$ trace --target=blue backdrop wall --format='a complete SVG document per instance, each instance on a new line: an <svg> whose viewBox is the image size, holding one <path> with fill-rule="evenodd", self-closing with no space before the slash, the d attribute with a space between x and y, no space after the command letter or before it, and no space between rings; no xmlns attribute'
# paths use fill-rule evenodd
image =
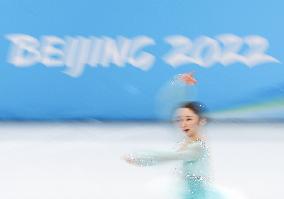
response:
<svg viewBox="0 0 284 199"><path fill-rule="evenodd" d="M284 119L284 31L282 24L284 18L283 1L277 0L263 1L251 0L225 1L153 0L133 1L129 0L115 1L106 0L102 1L88 0L73 1L61 0L36 1L28 0L1 0L0 5L0 119L90 119L121 120L153 120L161 118L163 110L181 100L192 98L201 101L207 105L215 117L224 118L263 119L267 118ZM175 75L193 70L198 81L194 91L186 91L181 95L180 90L188 88L170 84Z"/></svg>

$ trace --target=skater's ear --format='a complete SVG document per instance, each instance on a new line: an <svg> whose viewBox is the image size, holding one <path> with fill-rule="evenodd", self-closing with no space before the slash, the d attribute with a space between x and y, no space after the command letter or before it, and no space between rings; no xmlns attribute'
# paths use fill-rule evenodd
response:
<svg viewBox="0 0 284 199"><path fill-rule="evenodd" d="M199 124L202 126L206 125L207 123L207 118L201 117L203 118L200 118Z"/></svg>

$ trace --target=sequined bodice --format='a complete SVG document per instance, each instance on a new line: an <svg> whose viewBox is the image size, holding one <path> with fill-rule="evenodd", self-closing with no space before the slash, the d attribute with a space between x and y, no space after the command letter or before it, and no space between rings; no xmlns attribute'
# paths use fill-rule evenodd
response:
<svg viewBox="0 0 284 199"><path fill-rule="evenodd" d="M189 160L184 159L183 161L182 168L183 175L186 179L189 178L200 177L204 178L208 178L209 176L209 153L208 149L206 145L203 141L198 141L192 144L199 145L200 148L199 157L194 160L189 159ZM192 147L187 147L189 148L185 150L190 150L191 148Z"/></svg>

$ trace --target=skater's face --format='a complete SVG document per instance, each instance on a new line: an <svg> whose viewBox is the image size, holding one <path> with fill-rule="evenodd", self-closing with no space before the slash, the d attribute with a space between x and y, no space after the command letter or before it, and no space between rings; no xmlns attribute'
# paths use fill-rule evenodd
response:
<svg viewBox="0 0 284 199"><path fill-rule="evenodd" d="M190 137L196 134L201 126L204 124L204 120L192 110L188 108L180 108L177 110L176 117L176 121L178 125L178 126L186 135Z"/></svg>

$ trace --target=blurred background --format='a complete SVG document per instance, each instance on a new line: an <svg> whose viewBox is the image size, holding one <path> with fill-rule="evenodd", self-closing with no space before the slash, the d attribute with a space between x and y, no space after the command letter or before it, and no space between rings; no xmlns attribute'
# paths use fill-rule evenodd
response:
<svg viewBox="0 0 284 199"><path fill-rule="evenodd" d="M0 5L0 137L0 197L13 199L20 198L87 198L175 198L170 191L174 183L172 171L177 165L171 164L159 167L143 168L132 167L121 160L122 155L132 151L157 148L172 148L182 136L171 122L173 110L181 101L200 101L208 107L210 122L204 130L208 138L212 156L212 174L215 184L231 194L232 198L263 199L282 196L281 181L284 176L282 154L284 145L284 64L284 30L281 26L284 3L279 0L247 1L243 0L233 1L217 0L213 1L157 0L131 1L95 0L67 1L1 0ZM192 72L198 82L193 86L177 80L180 74Z"/></svg>

